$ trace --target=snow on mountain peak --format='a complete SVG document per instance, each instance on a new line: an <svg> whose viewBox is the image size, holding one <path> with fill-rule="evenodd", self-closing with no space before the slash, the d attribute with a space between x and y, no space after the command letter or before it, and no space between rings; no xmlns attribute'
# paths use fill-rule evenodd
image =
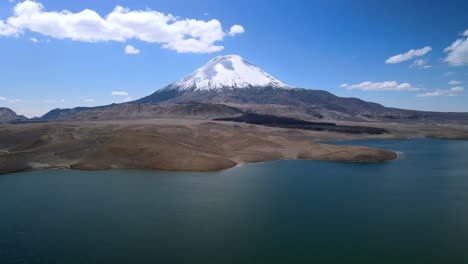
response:
<svg viewBox="0 0 468 264"><path fill-rule="evenodd" d="M239 88L262 87L267 87L287 89L291 89L292 87L280 81L244 59L237 55L227 55L225 56L218 56L211 60L205 65L186 77L170 85L170 88L182 90L217 90L225 88Z"/></svg>

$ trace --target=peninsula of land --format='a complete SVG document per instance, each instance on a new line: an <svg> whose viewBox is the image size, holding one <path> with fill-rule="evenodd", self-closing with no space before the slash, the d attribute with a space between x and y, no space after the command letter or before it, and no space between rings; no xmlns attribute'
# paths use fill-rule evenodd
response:
<svg viewBox="0 0 468 264"><path fill-rule="evenodd" d="M467 126L381 123L365 123L366 127L377 127L385 129L389 133L375 134L360 134L283 128L225 121L201 120L174 118L161 118L157 119L126 120L34 123L0 125L0 174L39 169L64 168L86 170L131 169L146 169L188 171L212 171L226 169L244 163L286 159L303 159L348 162L382 162L397 159L397 154L391 150L386 150L367 147L334 145L326 142L337 140L383 139L400 139L422 137L468 139ZM355 126L360 124L346 121L343 125Z"/></svg>

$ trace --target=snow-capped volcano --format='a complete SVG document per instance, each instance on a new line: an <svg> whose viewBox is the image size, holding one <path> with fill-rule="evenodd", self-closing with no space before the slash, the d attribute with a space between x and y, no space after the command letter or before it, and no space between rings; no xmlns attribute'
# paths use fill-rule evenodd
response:
<svg viewBox="0 0 468 264"><path fill-rule="evenodd" d="M215 57L205 65L186 77L151 94L137 100L126 103L95 107L82 107L71 109L54 109L41 118L45 120L101 120L164 117L203 118L219 118L237 116L242 113L252 113L293 117L306 120L310 119L363 120L407 120L458 120L468 120L468 115L464 114L424 112L392 108L388 108L376 103L368 102L355 98L345 98L336 96L327 91L297 88L285 84L237 55Z"/></svg>
<svg viewBox="0 0 468 264"><path fill-rule="evenodd" d="M211 60L205 65L186 77L168 86L166 89L176 89L180 91L187 90L205 91L210 90L217 90L225 88L247 88L256 87L260 88L265 87L287 89L294 88L286 84L275 78L261 69L237 55L228 55L226 56L219 56Z"/></svg>
<svg viewBox="0 0 468 264"><path fill-rule="evenodd" d="M353 98L340 98L326 91L303 89L293 87L284 83L237 55L228 55L226 56L219 56L211 60L205 65L184 78L156 91L152 94L127 104L158 104L162 105L181 104L223 105L240 109L245 105L248 112L262 109L258 111L269 114L286 113L299 109L308 115L324 116L327 111L344 113L354 115L355 113L383 111L383 106L377 104L369 103ZM194 114L206 111L197 108L192 110Z"/></svg>

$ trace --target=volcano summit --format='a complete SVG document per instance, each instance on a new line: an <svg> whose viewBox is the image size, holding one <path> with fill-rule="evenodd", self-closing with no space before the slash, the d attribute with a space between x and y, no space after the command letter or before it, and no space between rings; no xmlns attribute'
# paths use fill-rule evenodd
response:
<svg viewBox="0 0 468 264"><path fill-rule="evenodd" d="M238 55L228 55L226 56L219 56L211 60L205 65L186 77L168 86L164 89L188 90L197 91L220 90L224 88L237 89L257 87L258 88L264 87L290 89L292 87L275 78L258 67L250 63Z"/></svg>

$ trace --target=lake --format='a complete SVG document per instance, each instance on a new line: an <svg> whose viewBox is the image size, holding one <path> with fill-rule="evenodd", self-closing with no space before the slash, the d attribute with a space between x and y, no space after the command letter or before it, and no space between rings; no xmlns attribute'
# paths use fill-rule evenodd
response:
<svg viewBox="0 0 468 264"><path fill-rule="evenodd" d="M87 172L60 170L37 171L0 176L0 263L272 263L468 263L468 141L416 139L405 140L339 142L335 143L373 146L397 151L401 154L398 161L366 164L311 161L278 161L244 165L220 172L203 173L144 171L109 171Z"/></svg>

